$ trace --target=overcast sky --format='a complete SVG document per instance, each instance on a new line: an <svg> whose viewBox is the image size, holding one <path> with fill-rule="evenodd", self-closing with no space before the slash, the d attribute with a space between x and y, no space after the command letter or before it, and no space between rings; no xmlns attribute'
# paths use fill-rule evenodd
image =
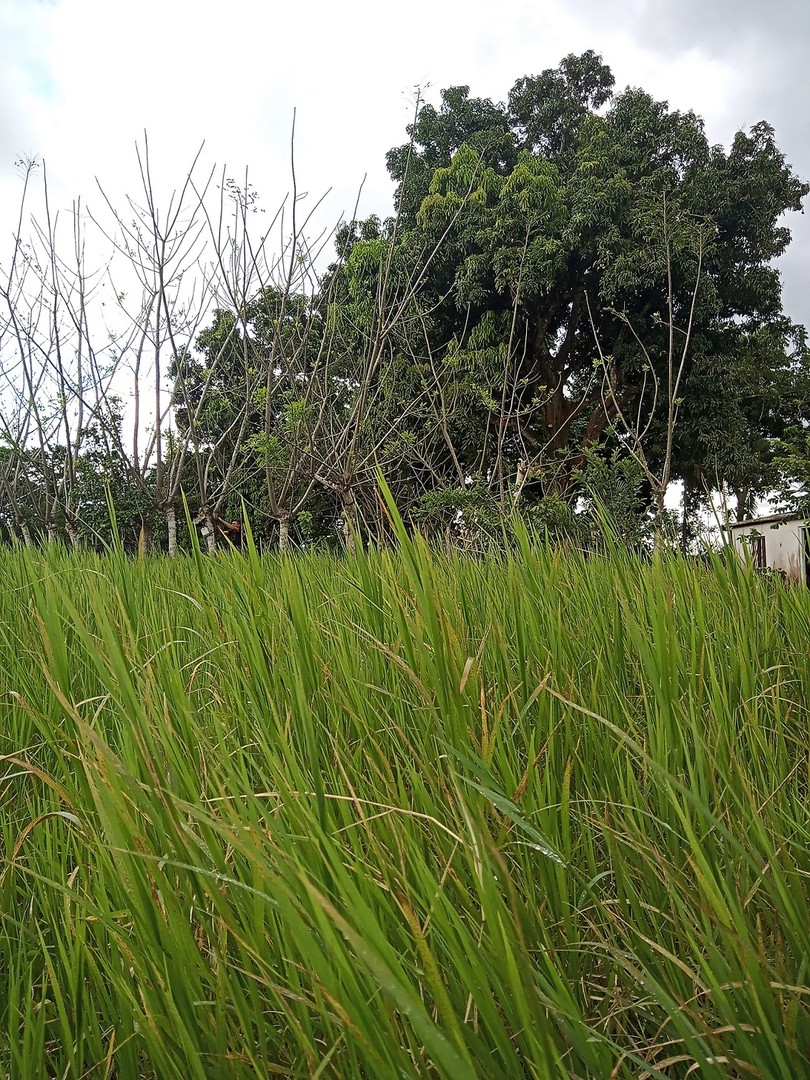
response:
<svg viewBox="0 0 810 1080"><path fill-rule="evenodd" d="M565 54L594 48L613 69L619 87L639 85L678 108L692 108L705 118L710 139L727 145L736 130L765 118L775 126L780 146L801 176L810 177L810 114L801 91L810 70L810 0L568 0L512 0L503 4L419 0L393 6L369 0L311 0L295 4L237 0L213 5L183 0L0 0L0 264L7 259L18 180L14 161L33 154L46 160L55 199L67 206L74 195L98 204L94 181L97 175L114 198L138 187L134 142L147 129L158 174L168 188L179 184L196 148L205 139L205 161L228 165L229 175L240 177L249 165L251 180L269 210L289 187L289 140L293 109L297 110L296 154L300 186L317 195L331 188L326 212L333 218L351 212L358 187L367 175L360 213L390 211L392 189L384 167L385 150L404 140L417 84L435 101L442 86L469 83L472 93L504 100L516 78L556 65ZM795 319L810 324L810 217L791 217L795 241L782 264L787 309Z"/></svg>

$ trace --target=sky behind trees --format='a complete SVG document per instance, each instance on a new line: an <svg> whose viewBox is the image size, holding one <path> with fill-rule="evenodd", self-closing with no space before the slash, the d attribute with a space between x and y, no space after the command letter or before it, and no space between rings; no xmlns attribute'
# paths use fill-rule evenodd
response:
<svg viewBox="0 0 810 1080"><path fill-rule="evenodd" d="M0 236L9 243L19 186L15 160L32 155L45 159L56 205L68 206L77 194L92 206L98 200L94 178L99 177L113 198L138 189L134 142L148 129L158 176L170 188L178 184L203 138L207 157L242 177L246 165L266 208L273 209L289 187L289 141L293 110L297 109L296 155L300 187L317 196L332 188L324 208L325 222L350 212L365 176L360 213L388 213L393 189L385 169L384 151L402 141L419 85L428 100L437 100L441 87L469 83L472 93L502 101L516 78L556 65L565 54L595 48L613 69L618 87L637 84L680 109L692 108L705 118L710 139L727 145L736 130L764 119L775 125L778 143L800 175L810 176L810 120L798 93L810 64L810 7L802 0L779 0L767 6L755 0L691 0L675 5L656 0L519 1L496 9L479 2L437 4L419 0L401 9L361 0L267 7L242 0L207 9L186 0L143 0L138 4L111 5L102 0L0 0ZM793 216L794 243L783 261L786 311L798 321L810 323L810 221Z"/></svg>

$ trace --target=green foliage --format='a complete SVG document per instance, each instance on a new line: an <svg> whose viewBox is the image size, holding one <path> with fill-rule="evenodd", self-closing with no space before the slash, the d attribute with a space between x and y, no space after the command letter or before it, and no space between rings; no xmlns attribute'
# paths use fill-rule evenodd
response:
<svg viewBox="0 0 810 1080"><path fill-rule="evenodd" d="M691 324L675 468L677 477L714 474L713 483L733 480L735 462L764 478L767 439L776 434L777 396L784 401L795 330L782 315L779 276L773 262L790 238L781 221L785 212L799 210L808 189L787 164L767 123L737 134L730 151L708 144L702 120L692 112L677 112L637 88L613 94L613 77L598 55L588 51L538 75L517 80L506 106L470 97L466 86L444 91L440 110L425 106L410 129L411 143L389 153L389 170L399 184L400 246L427 259L425 307L430 309L431 350L449 367L459 419L451 434L466 472L513 472L527 445L537 453L567 451L569 487L588 449L603 441L615 450L616 428L599 378L594 378L595 334L610 364L616 404L634 415L640 409L653 469L664 452L666 410L653 408L652 382L666 383L670 319L681 333ZM509 437L482 444L481 434L505 429ZM767 338L768 363L756 358ZM706 416L715 417L714 437L707 429ZM724 442L736 449L724 455L716 444Z"/></svg>
<svg viewBox="0 0 810 1080"><path fill-rule="evenodd" d="M781 510L792 512L810 518L810 429L805 425L797 425L786 430L782 438L776 442L774 449L773 469L777 479L776 486Z"/></svg>
<svg viewBox="0 0 810 1080"><path fill-rule="evenodd" d="M71 494L71 506L85 543L101 551L114 543L116 538L110 514L110 503L114 505L118 538L129 552L137 552L140 533L145 524L151 533L162 528L162 516L157 511L145 485L139 481L120 449L122 420L120 413L115 413L103 426L96 423L85 432L82 451L76 463L75 480Z"/></svg>
<svg viewBox="0 0 810 1080"><path fill-rule="evenodd" d="M653 523L643 492L644 479L639 463L614 451L608 458L592 451L588 453L580 479L591 521L592 535L599 536L607 525L613 537L637 552L649 544L653 535Z"/></svg>
<svg viewBox="0 0 810 1080"><path fill-rule="evenodd" d="M570 162L576 145L580 129L589 117L610 101L615 81L611 71L591 49L579 56L570 53L556 69L548 69L538 76L520 78L510 91L508 112L511 126L515 132L518 145L557 162Z"/></svg>

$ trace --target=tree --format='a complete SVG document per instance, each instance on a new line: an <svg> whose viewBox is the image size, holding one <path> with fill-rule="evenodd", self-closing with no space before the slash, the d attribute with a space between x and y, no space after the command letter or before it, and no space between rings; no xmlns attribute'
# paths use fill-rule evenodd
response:
<svg viewBox="0 0 810 1080"><path fill-rule="evenodd" d="M245 500L252 512L276 523L279 548L288 548L291 524L305 504L315 483L311 459L314 378L313 371L323 343L323 320L316 299L318 279L314 268L331 233L309 236L308 228L321 200L312 202L302 215L294 168L294 124L291 139L292 189L265 230L256 238L249 226L259 198L246 179L242 187L229 180L220 186L233 202L233 224L224 235L222 206L218 215L206 214L214 258L216 307L213 324L200 332L193 347L178 355L172 369L176 380L175 415L180 433L192 438L197 492L210 550L215 549L218 517L229 500ZM270 232L278 225L278 253L269 253Z"/></svg>
<svg viewBox="0 0 810 1080"><path fill-rule="evenodd" d="M131 389L131 436L124 445L121 426L114 422L107 435L117 443L118 456L126 461L131 479L146 494L154 510L165 516L168 550L173 555L177 548L177 506L185 476L189 446L195 442L195 428L191 425L180 439L172 429L172 407L178 389L170 381L179 357L186 352L202 325L211 303L211 274L204 272L205 237L204 201L213 178L213 169L198 186L195 176L202 151L200 147L180 185L162 206L153 174L148 139L144 133L143 148L136 146L141 188L140 198L127 197L125 211L117 207L98 184L111 219L109 227L94 219L118 258L109 276L118 311L110 315L126 328L117 352L119 378L129 377ZM142 548L149 548L149 515L145 516ZM105 417L116 418L116 410L107 407Z"/></svg>
<svg viewBox="0 0 810 1080"><path fill-rule="evenodd" d="M69 215L70 243L66 251L59 214L52 213L45 165L32 161L23 162L23 187L17 228L12 253L0 287L0 436L6 450L2 481L15 523L27 544L35 530L53 541L63 534L75 548L81 541L81 526L76 498L77 474L90 419L100 408L109 374L103 354L94 350L88 328L88 310L98 297L99 274L89 275L85 263L84 220L80 203L75 202ZM23 234L32 183L38 174L42 181L41 218L32 217L30 235Z"/></svg>
<svg viewBox="0 0 810 1080"><path fill-rule="evenodd" d="M678 441L676 466L687 485L687 492L728 489L733 496L737 521L750 517L758 500L780 486L780 466L775 462L788 431L808 415L808 383L810 379L810 360L803 330L782 317L755 329L737 328L691 372L685 395L685 409Z"/></svg>
<svg viewBox="0 0 810 1080"><path fill-rule="evenodd" d="M637 88L613 95L611 73L593 52L565 59L557 69L517 81L505 106L470 97L466 87L444 91L440 111L424 108L411 130L413 143L388 154L403 223L398 245L414 253L438 250L424 279L431 353L442 382L460 402L452 441L464 476L479 477L506 503L519 486L523 499L571 490L587 449L616 439L618 415L634 408L654 380L667 387L673 355L667 326L685 328L694 305L689 352L680 364L679 403L668 402L668 422L653 421L645 435L649 464L662 479L709 467L709 446L698 436L677 444L672 437L673 410L684 433L694 432L707 370L721 355L742 376L756 336L782 324L780 281L773 263L790 238L780 219L786 211L799 209L808 189L785 162L767 123L737 135L729 152L709 145L699 116L672 110ZM704 232L699 296L695 297L694 244L664 242L660 222L663 201L682 234L691 221ZM609 361L611 392L603 395L602 377L595 369L594 330ZM402 187L406 173L423 195L420 203Z"/></svg>
<svg viewBox="0 0 810 1080"><path fill-rule="evenodd" d="M614 358L604 355L587 294L586 301L602 372L602 396L605 415L614 417L612 428L642 472L653 496L656 540L662 542L666 517L665 500L672 479L676 431L683 401L688 361L692 359L693 329L703 307L699 303L706 284L703 272L704 259L715 229L710 223L690 220L690 216L674 212L665 192L658 207L654 202L644 226L653 259L660 258L666 278L666 312L653 314L654 329L660 333L647 337L626 311L614 311L618 321L629 329L642 357L641 385L633 403L632 413L619 401L617 387L619 377ZM674 260L690 253L694 261L694 282L688 304L684 306L682 326L678 321L673 275ZM663 366L658 361L653 350L664 355ZM658 439L649 440L648 435L655 430Z"/></svg>
<svg viewBox="0 0 810 1080"><path fill-rule="evenodd" d="M396 221L383 230L376 220L365 224L359 238L352 224L338 234L339 252L348 251L346 258L332 267L324 282L320 300L325 318L323 339L311 377L313 415L309 453L315 480L338 501L342 534L348 550L354 551L358 537L376 532L379 538L387 529L377 495L377 470L386 471L395 494L403 494L397 475L418 462L417 441L413 426L424 402L417 346L422 334L420 298L424 265L413 261L407 249L397 243Z"/></svg>

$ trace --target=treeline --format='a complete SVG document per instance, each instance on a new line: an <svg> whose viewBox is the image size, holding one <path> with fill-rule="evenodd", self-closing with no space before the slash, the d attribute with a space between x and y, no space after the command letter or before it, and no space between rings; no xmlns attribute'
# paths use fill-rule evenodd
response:
<svg viewBox="0 0 810 1080"><path fill-rule="evenodd" d="M212 549L240 535L245 508L257 539L268 545L385 542L389 522L377 492L381 471L409 525L456 542L499 531L516 516L570 537L587 531L596 504L633 543L673 530L664 499L673 481L683 482L682 544L710 492L724 492L739 518L767 491L803 506L807 474L808 358L804 331L783 314L777 259L791 238L782 222L810 190L785 161L766 122L736 135L729 150L709 144L699 116L675 111L638 88L616 93L610 69L589 52L514 84L506 103L471 97L467 86L444 90L439 108L419 103L405 143L386 157L396 188L392 217L345 221L330 233L314 230L315 211L295 189L269 222L251 185L201 170L199 155L170 199L159 199L146 141L138 150L141 192L119 207L101 191L99 214L54 212L44 167L23 162L24 188L16 237L0 283L0 529L7 540L98 546L110 540L113 519L126 546L174 551L188 541L187 519ZM85 256L104 241L109 253L91 273ZM41 183L42 207L28 225L36 182Z"/></svg>

